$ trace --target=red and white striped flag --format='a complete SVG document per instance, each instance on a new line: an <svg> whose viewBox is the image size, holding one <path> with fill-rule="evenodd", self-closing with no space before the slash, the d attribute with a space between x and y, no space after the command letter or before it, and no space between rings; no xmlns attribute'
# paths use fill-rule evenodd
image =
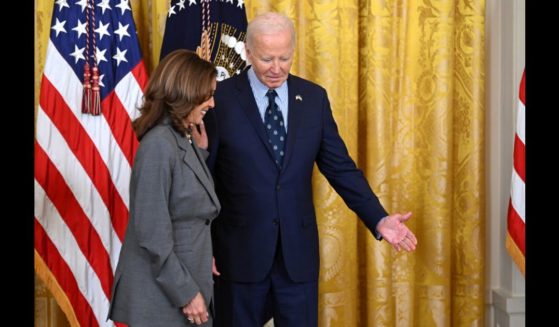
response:
<svg viewBox="0 0 559 327"><path fill-rule="evenodd" d="M525 180L525 117L525 73L524 71L520 86L517 113L516 131L514 144L513 167L511 185L511 196L509 201L507 227L506 247L511 256L523 274L525 274Z"/></svg>
<svg viewBox="0 0 559 327"><path fill-rule="evenodd" d="M82 0L69 2L56 0L54 9L36 120L35 155L35 199L34 203L35 269L37 274L45 283L67 316L71 326L114 326L113 321L106 321L114 273L128 220L129 184L132 163L138 143L130 122L140 114L137 109L142 99L147 76L138 42L129 0L108 0L102 1ZM95 115L96 101L100 101L100 114Z"/></svg>

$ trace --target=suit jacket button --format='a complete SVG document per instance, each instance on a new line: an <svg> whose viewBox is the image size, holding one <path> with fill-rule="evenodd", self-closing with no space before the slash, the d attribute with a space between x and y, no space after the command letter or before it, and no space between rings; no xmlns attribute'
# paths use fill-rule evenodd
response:
<svg viewBox="0 0 559 327"><path fill-rule="evenodd" d="M276 219L273 220L273 224L276 225L278 225L279 221L280 220L276 218Z"/></svg>
<svg viewBox="0 0 559 327"><path fill-rule="evenodd" d="M210 221L211 223L210 219L206 219L205 223L206 225L210 225Z"/></svg>
<svg viewBox="0 0 559 327"><path fill-rule="evenodd" d="M280 187L279 183L277 186L276 184L276 190L278 190L279 191L281 187Z"/></svg>

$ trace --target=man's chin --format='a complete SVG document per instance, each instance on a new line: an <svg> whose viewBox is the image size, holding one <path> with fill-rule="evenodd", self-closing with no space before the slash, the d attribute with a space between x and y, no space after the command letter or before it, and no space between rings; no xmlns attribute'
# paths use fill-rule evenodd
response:
<svg viewBox="0 0 559 327"><path fill-rule="evenodd" d="M284 81L279 79L277 80L268 80L266 84L269 88L276 88L281 86Z"/></svg>

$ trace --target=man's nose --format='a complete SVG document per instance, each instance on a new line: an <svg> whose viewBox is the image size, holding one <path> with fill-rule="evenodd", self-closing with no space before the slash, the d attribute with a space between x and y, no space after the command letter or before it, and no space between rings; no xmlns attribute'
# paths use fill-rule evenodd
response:
<svg viewBox="0 0 559 327"><path fill-rule="evenodd" d="M274 60L272 63L272 72L277 73L280 71L280 64L278 60Z"/></svg>

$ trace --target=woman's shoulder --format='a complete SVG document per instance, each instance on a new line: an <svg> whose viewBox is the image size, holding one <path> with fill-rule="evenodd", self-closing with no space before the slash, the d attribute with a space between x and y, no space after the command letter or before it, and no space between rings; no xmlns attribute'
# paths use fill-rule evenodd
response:
<svg viewBox="0 0 559 327"><path fill-rule="evenodd" d="M176 147L176 137L170 125L164 124L158 124L148 131L143 137L140 143L138 151L144 150L145 151L163 153L171 151Z"/></svg>

